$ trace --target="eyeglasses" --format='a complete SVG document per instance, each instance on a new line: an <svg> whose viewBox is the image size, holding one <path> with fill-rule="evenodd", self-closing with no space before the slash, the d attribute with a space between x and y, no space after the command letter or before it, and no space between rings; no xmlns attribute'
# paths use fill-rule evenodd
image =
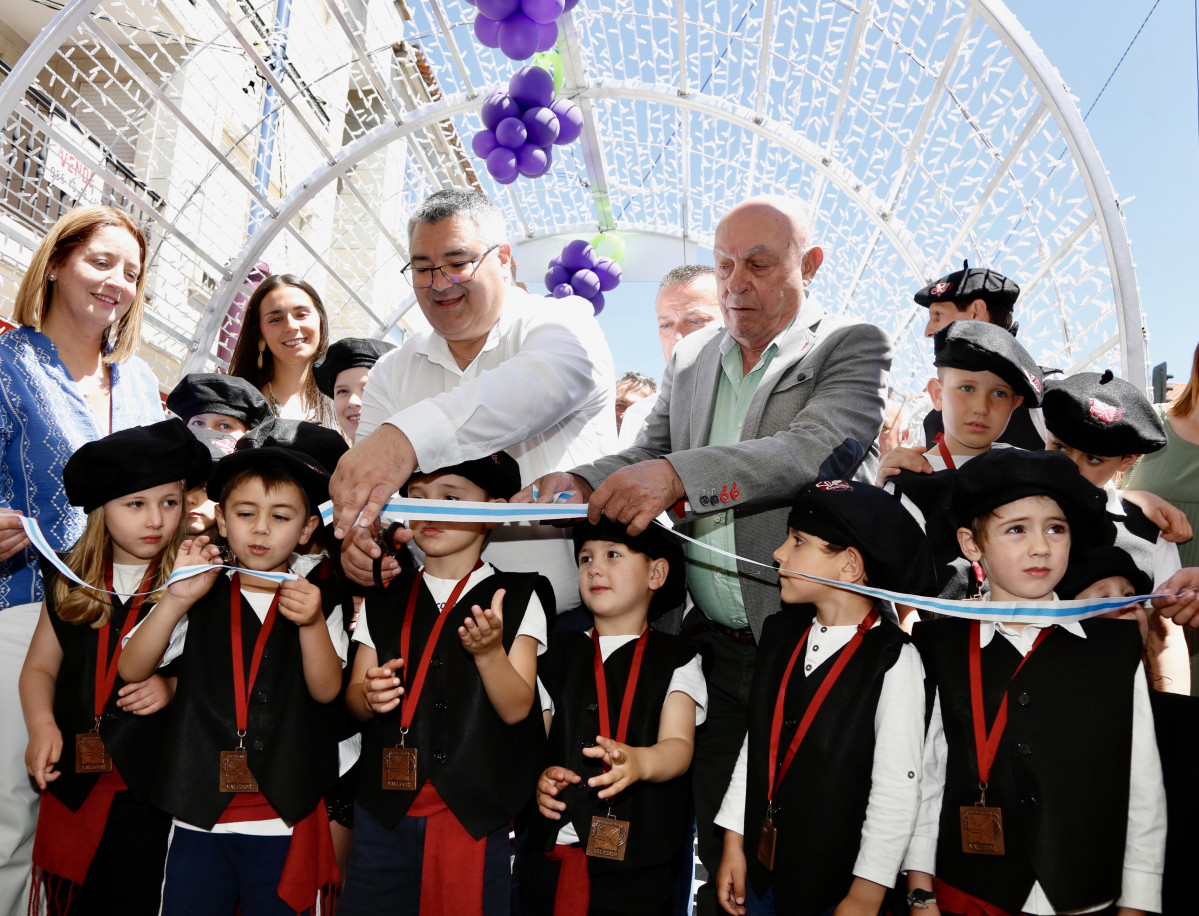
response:
<svg viewBox="0 0 1199 916"><path fill-rule="evenodd" d="M401 272L406 274L414 289L426 289L433 285L435 272L440 271L445 280L456 285L470 282L474 277L483 259L500 246L496 244L474 258L431 267L413 267L411 262L405 265Z"/></svg>

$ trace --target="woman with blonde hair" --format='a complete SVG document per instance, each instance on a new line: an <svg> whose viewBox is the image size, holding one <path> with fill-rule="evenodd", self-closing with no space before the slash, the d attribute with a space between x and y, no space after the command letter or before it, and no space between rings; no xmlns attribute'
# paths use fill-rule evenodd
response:
<svg viewBox="0 0 1199 916"><path fill-rule="evenodd" d="M246 379L259 388L268 401L274 416L317 423L337 432L338 427L332 403L320 390L313 374L313 365L326 352L329 342L328 318L319 293L309 283L291 274L278 274L266 277L250 297L242 322L242 328L230 363L229 374Z"/></svg>
<svg viewBox="0 0 1199 916"><path fill-rule="evenodd" d="M95 205L69 211L55 223L34 254L17 292L13 320L19 327L0 336L0 709L18 709L17 680L40 610L44 590L36 557L15 515L35 517L52 548L68 549L84 530L84 512L68 504L61 478L66 461L79 446L122 429L163 419L157 380L146 363L137 357L144 303L146 240L139 226L124 211ZM21 716L0 716L0 914L23 912L38 799L25 772L22 749L29 740Z"/></svg>

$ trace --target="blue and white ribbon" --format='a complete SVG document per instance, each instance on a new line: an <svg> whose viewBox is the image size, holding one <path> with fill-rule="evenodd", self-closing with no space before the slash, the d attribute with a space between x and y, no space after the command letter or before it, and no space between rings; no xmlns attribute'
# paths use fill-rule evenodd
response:
<svg viewBox="0 0 1199 916"><path fill-rule="evenodd" d="M1145 595L1107 599L1040 601L987 601L942 599L891 591L863 585L852 585L788 570L777 570L773 564L756 561L696 540L666 525L661 525L682 540L739 562L785 573L870 597L958 618L992 621L1015 621L1032 624L1064 624L1094 617L1162 595ZM565 504L526 504L414 499L394 496L382 510L385 514L411 520L442 520L504 522L533 522L577 519L586 515L587 506L581 503ZM332 520L332 502L320 507L323 522L327 524ZM558 499L569 494L558 494Z"/></svg>
<svg viewBox="0 0 1199 916"><path fill-rule="evenodd" d="M48 543L36 519L24 516L18 516L22 528L34 548L62 575L81 586L96 592L114 595L118 594L85 582L68 567ZM177 569L168 577L166 587L176 582L222 568L239 569L221 564L201 564ZM278 582L300 579L297 574L289 572L269 572L247 571L252 573L254 577ZM139 592L130 593L128 597L153 594L155 590L143 593Z"/></svg>

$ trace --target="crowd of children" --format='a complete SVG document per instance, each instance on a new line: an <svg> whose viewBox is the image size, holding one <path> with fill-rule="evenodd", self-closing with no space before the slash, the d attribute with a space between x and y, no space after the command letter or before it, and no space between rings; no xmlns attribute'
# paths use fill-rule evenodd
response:
<svg viewBox="0 0 1199 916"><path fill-rule="evenodd" d="M554 595L544 576L497 569L479 558L494 523L443 519L410 524L421 559L385 587L352 588L318 512L345 441L328 429L271 418L260 392L236 377L191 375L167 399L175 418L85 444L65 467L66 494L89 515L85 534L57 565L45 562L46 600L21 678L29 773L43 791L35 851L35 901L49 913L286 914L339 910L345 914L669 914L685 911L675 892L691 838L691 760L708 705L701 652L651 623L686 598L681 540L661 525L635 536L609 521L574 526L580 597L592 621L586 632L554 631ZM1172 912L1163 892L1168 821L1188 809L1166 790L1150 687L1189 694L1187 652L1174 627L1135 604L1103 619L1053 623L1057 599L1145 595L1179 568L1176 549L1113 486L1116 475L1165 442L1160 422L1138 389L1104 372L1048 380L1007 329L982 321L955 321L937 330L931 396L944 428L928 451L895 450L877 482L820 480L798 490L776 554L781 604L759 639L747 736L718 816L725 848L715 885L727 913L860 916L921 910L964 915ZM412 476L403 492L413 499L503 503L522 487L516 462L504 452ZM365 374L382 351L370 341L334 343L316 374L351 436ZM879 596L877 591L979 601L976 614L946 619ZM995 446L1019 406L1044 426L1045 452Z"/></svg>

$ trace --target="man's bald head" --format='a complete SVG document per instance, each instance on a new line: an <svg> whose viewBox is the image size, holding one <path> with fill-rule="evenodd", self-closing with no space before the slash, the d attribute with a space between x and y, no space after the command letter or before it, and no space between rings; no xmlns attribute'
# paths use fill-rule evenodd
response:
<svg viewBox="0 0 1199 916"><path fill-rule="evenodd" d="M732 207L721 220L722 225L726 220L737 218L746 214L753 214L761 219L775 222L793 243L793 249L801 258L811 246L814 233L813 223L809 209L804 203L794 198L783 195L768 194L750 198ZM717 233L720 229L718 224Z"/></svg>

